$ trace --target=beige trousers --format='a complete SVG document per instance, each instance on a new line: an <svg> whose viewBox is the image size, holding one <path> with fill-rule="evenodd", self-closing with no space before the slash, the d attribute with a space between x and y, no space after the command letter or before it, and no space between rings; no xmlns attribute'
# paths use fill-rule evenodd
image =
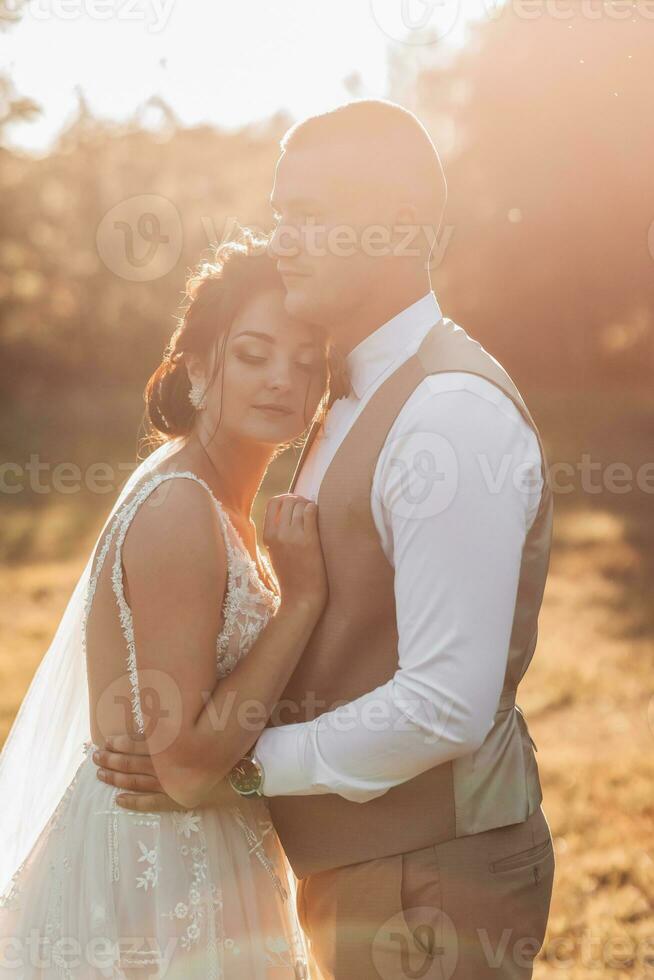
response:
<svg viewBox="0 0 654 980"><path fill-rule="evenodd" d="M309 941L314 967L313 980L520 980L532 977L533 961L543 942L549 911L554 871L553 839L541 807L524 822L408 852L314 874L298 881L297 902L299 919Z"/></svg>

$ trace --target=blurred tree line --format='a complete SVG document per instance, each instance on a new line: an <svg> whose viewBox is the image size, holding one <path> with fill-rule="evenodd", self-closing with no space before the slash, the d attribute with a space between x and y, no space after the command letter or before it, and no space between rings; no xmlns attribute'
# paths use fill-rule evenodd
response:
<svg viewBox="0 0 654 980"><path fill-rule="evenodd" d="M444 159L450 195L432 280L443 310L491 350L521 385L553 389L648 386L654 366L652 287L654 267L654 143L651 124L651 67L654 62L654 22L648 20L521 18L509 10L478 22L467 45L444 60L436 43L395 47L391 57L391 96L414 109L432 133ZM123 125L94 119L80 94L78 115L49 154L39 159L0 145L0 397L3 403L3 442L7 443L8 412L53 410L74 395L79 406L96 404L100 415L80 409L74 425L101 422L108 408L101 395L120 396L138 412L140 392L171 331L186 272L213 239L226 236L234 219L266 229L270 223L268 197L279 138L291 121L282 115L232 133L209 127L184 128L161 100L154 97ZM102 216L120 202L137 195L158 195L171 201L181 217L182 252L170 271L152 281L129 281L108 268L95 242ZM12 119L29 116L38 108L13 91L9 78L0 78L0 137Z"/></svg>

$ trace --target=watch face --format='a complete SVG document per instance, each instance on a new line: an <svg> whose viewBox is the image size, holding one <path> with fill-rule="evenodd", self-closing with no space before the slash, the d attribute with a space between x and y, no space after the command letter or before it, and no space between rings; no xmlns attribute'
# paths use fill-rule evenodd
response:
<svg viewBox="0 0 654 980"><path fill-rule="evenodd" d="M261 781L261 776L258 767L249 759L243 759L233 767L230 779L233 787L240 793L254 793L260 789Z"/></svg>

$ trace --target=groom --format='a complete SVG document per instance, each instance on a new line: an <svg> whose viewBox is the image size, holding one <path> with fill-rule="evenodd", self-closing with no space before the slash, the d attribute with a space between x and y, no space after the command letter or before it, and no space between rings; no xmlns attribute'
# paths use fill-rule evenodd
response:
<svg viewBox="0 0 654 980"><path fill-rule="evenodd" d="M323 426L313 425L289 491L318 501L320 533L329 582L329 602L273 716L237 775L248 769L255 789L269 798L271 817L298 880L298 914L323 980L399 980L410 977L468 980L529 978L546 930L555 862L531 737L515 696L536 647L538 617L548 568L552 526L552 496L541 438L522 397L502 366L461 328L443 316L430 286L429 265L447 194L438 152L416 116L392 103L362 99L297 124L284 137L271 200L277 223L271 246L287 289L286 310L295 317L324 325L345 360L351 391L333 402Z"/></svg>

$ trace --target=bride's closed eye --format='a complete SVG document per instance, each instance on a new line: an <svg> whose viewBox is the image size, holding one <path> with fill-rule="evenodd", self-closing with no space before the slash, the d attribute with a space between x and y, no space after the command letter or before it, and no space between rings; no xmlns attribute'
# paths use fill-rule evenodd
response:
<svg viewBox="0 0 654 980"><path fill-rule="evenodd" d="M295 362L297 367L304 371L308 373L315 373L320 367L320 361L316 359L312 359L312 360L308 362L304 362L300 361Z"/></svg>
<svg viewBox="0 0 654 980"><path fill-rule="evenodd" d="M254 345L251 340L249 344L235 345L233 353L241 362L256 364L266 362L269 350L268 346L260 343Z"/></svg>
<svg viewBox="0 0 654 980"><path fill-rule="evenodd" d="M295 361L296 366L307 373L315 373L318 369L321 363L317 360L313 358L310 362ZM238 359L246 363L257 364L263 364L267 359L266 357L241 353L237 354Z"/></svg>
<svg viewBox="0 0 654 980"><path fill-rule="evenodd" d="M249 363L263 363L266 359L265 357L243 354L237 354L236 356L242 361Z"/></svg>

